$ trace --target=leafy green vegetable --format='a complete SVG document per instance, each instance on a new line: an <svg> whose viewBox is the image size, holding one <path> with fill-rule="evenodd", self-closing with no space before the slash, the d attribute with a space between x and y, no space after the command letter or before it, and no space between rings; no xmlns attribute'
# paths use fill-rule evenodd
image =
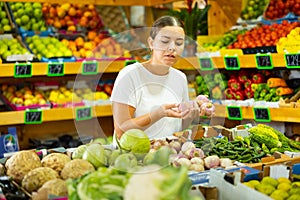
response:
<svg viewBox="0 0 300 200"><path fill-rule="evenodd" d="M150 148L150 140L146 133L143 131L139 129L130 129L124 133L120 139L119 144L118 144L121 149L126 151L131 152L135 154L145 154L149 152Z"/></svg>

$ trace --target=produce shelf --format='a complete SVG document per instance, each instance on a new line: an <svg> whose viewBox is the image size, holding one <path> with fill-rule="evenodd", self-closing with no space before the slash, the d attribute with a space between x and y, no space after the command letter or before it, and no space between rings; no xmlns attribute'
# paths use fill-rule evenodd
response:
<svg viewBox="0 0 300 200"><path fill-rule="evenodd" d="M269 108L272 121L289 122L293 122L300 123L300 108ZM73 108L54 108L56 109L43 110L43 122L57 121L66 120L70 120L75 119L74 115L75 109ZM24 124L24 111L10 111L6 112L0 112L0 125ZM112 116L112 110L111 105L106 105L96 106L92 107L92 117L107 117ZM216 113L215 117L220 117L227 118L226 106L222 105L215 105L216 109ZM254 119L252 107L241 107L243 116L243 119Z"/></svg>
<svg viewBox="0 0 300 200"><path fill-rule="evenodd" d="M125 61L100 61L98 67L98 72L101 73L114 73L118 72L124 67ZM64 65L65 65L65 69L64 71L65 75L69 75L81 73L82 66L82 62L65 62ZM48 63L38 62L34 63L32 63L32 76L42 76L47 75L47 71ZM9 63L2 63L4 64L0 64L0 77L13 77L14 75L14 64Z"/></svg>
<svg viewBox="0 0 300 200"><path fill-rule="evenodd" d="M99 65L98 70L99 73L115 73L120 71L125 65L125 61L116 60L114 61L99 61ZM191 70L200 69L199 62L197 57L190 57L188 58L182 58L176 63L174 67L180 70ZM241 68L256 68L256 63L254 55L239 55L240 64ZM32 70L33 68L32 75L37 76L47 75L47 67L48 63L37 62L32 64ZM82 62L65 62L65 74L76 74L81 73L81 68ZM0 65L0 77L14 77L14 63L4 63ZM271 54L274 66L275 67L285 67L284 54ZM212 61L217 69L225 69L224 58L223 56L219 57L212 57Z"/></svg>
<svg viewBox="0 0 300 200"><path fill-rule="evenodd" d="M43 122L57 121L66 120L70 120L75 119L75 108L54 108L56 109L43 110ZM3 125L24 124L24 119L25 111L10 111L8 112L0 112L0 124ZM107 105L96 106L92 107L92 116L95 117L101 117L112 116L112 112L111 105Z"/></svg>
<svg viewBox="0 0 300 200"><path fill-rule="evenodd" d="M273 121L288 122L294 122L299 123L300 121L300 109L298 108L269 108L271 120ZM244 119L254 119L253 110L253 108L251 107L241 107L243 118ZM226 106L222 105L215 105L216 111L216 117L222 117L227 118L228 116L226 110Z"/></svg>
<svg viewBox="0 0 300 200"><path fill-rule="evenodd" d="M121 0L86 0L83 2L80 0L66 0L62 1L58 0L51 0L51 3L64 3L81 4L83 3L86 4L104 5L109 6L132 6L136 5L151 6L159 4L163 4L172 2L175 0L149 0L143 1L129 0L125 1ZM48 0L21 0L18 2L36 2L47 3L50 1ZM3 1L10 2L15 2L15 0L5 0Z"/></svg>

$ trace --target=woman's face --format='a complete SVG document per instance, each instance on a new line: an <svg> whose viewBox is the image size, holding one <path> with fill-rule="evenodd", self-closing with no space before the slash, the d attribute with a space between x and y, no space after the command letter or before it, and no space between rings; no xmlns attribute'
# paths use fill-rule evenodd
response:
<svg viewBox="0 0 300 200"><path fill-rule="evenodd" d="M178 60L182 53L184 49L184 41L185 35L184 31L182 27L174 26L167 26L160 29L153 41L150 37L149 42L149 44L153 51L152 58L152 62L156 64L160 64L164 65L171 66Z"/></svg>

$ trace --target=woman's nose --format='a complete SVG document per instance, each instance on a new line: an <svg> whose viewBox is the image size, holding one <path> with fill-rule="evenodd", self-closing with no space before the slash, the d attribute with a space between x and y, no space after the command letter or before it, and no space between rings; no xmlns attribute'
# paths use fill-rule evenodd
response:
<svg viewBox="0 0 300 200"><path fill-rule="evenodd" d="M175 50L175 46L174 42L171 42L168 48L169 51L174 51Z"/></svg>

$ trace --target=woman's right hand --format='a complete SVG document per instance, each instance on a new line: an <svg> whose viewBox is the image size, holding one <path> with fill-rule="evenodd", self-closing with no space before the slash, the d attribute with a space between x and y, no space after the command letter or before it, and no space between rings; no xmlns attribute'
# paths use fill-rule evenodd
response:
<svg viewBox="0 0 300 200"><path fill-rule="evenodd" d="M177 103L173 103L175 104L164 104L160 106L160 108L162 112L162 117L166 117L183 118L189 111L190 110L186 110L182 112L179 109L179 104Z"/></svg>

